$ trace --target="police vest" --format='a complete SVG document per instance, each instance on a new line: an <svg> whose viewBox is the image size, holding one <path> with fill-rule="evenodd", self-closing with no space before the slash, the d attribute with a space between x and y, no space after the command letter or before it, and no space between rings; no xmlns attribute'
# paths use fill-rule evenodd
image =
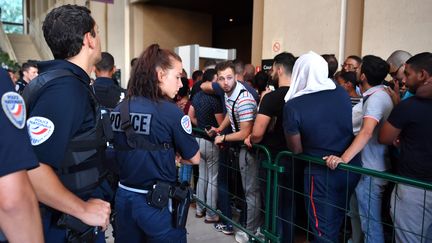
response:
<svg viewBox="0 0 432 243"><path fill-rule="evenodd" d="M92 101L93 113L96 123L93 128L83 133L74 135L69 142L64 158L59 167L55 171L66 188L81 197L87 197L99 184L99 182L107 172L102 163L106 146L108 140L113 138L109 120L109 114L102 111L96 101L93 93L88 84L70 71L61 69L46 72L40 75L31 82L25 89L23 95L29 111L33 108L37 99L44 90L44 85L50 82L55 82L59 78L69 76L80 80L87 88Z"/></svg>
<svg viewBox="0 0 432 243"><path fill-rule="evenodd" d="M122 89L118 86L114 84L114 83L110 85L105 85L96 83L92 85L95 94L98 100L101 105L107 108L115 108L115 107L118 103L119 102Z"/></svg>

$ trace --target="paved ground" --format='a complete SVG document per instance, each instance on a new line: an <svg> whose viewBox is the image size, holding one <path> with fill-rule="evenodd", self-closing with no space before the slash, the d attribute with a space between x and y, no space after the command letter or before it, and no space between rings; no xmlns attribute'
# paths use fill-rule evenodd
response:
<svg viewBox="0 0 432 243"><path fill-rule="evenodd" d="M233 235L229 236L223 234L223 233L215 231L212 224L208 224L204 223L204 218L195 218L195 209L191 207L189 211L188 219L186 227L188 231L187 238L189 243L196 243L200 242L213 243L234 243L236 242ZM105 234L110 237L107 239L107 243L113 243L114 241L111 235L111 229Z"/></svg>

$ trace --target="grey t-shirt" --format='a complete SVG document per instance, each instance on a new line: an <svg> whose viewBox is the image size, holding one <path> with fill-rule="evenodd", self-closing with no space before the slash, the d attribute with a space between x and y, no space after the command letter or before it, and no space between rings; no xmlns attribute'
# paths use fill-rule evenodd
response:
<svg viewBox="0 0 432 243"><path fill-rule="evenodd" d="M384 85L380 85L372 87L363 94L363 118L371 118L377 121L378 123L373 132L373 134L369 141L364 148L361 153L362 157L363 167L380 171L384 171L390 169L390 164L386 157L387 149L387 145L383 145L378 142L378 137L379 131L382 125L387 119L393 108L393 104L391 99L384 89Z"/></svg>

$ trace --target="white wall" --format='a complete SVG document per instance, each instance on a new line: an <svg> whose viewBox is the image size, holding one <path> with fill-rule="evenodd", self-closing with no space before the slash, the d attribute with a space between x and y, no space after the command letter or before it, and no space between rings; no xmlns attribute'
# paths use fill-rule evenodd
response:
<svg viewBox="0 0 432 243"><path fill-rule="evenodd" d="M373 54L381 57L385 59L394 51L399 49L407 51L414 54L425 51L432 52L432 0L365 0L364 20L362 54Z"/></svg>
<svg viewBox="0 0 432 243"><path fill-rule="evenodd" d="M339 55L340 20L341 4L342 0L339 1L333 0L264 0L263 51L263 59L272 59L277 53L272 51L273 40L280 40L282 43L282 51L286 51L291 52L295 55L300 55L312 50L320 54L329 53Z"/></svg>

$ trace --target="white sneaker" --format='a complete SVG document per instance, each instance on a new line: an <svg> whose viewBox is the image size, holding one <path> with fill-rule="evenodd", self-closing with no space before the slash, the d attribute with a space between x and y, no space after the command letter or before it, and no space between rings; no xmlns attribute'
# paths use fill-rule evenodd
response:
<svg viewBox="0 0 432 243"><path fill-rule="evenodd" d="M248 234L242 231L237 231L235 235L235 238L236 242L241 243L245 243L249 242L249 239Z"/></svg>
<svg viewBox="0 0 432 243"><path fill-rule="evenodd" d="M256 237L261 240L264 241L265 237L263 233L262 234L261 229L259 226L255 234Z"/></svg>

